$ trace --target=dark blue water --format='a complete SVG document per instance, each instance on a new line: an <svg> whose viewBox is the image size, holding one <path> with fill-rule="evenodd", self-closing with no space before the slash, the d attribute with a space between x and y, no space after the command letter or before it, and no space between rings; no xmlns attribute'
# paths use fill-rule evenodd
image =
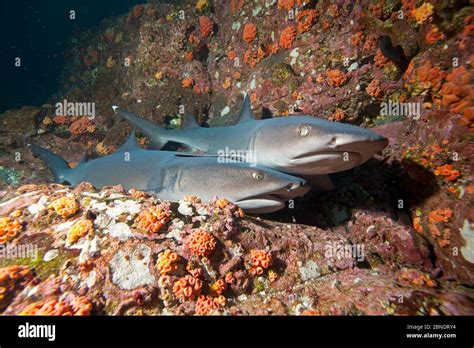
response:
<svg viewBox="0 0 474 348"><path fill-rule="evenodd" d="M147 2L145 0L0 0L0 79L1 83L0 94L0 114L8 109L15 108L25 105L41 105L53 94L58 90L60 73L64 62L63 52L74 31L97 27L104 18L124 14L135 4ZM14 64L16 56L21 58L21 67L17 68ZM70 10L75 10L76 20L69 20Z"/></svg>

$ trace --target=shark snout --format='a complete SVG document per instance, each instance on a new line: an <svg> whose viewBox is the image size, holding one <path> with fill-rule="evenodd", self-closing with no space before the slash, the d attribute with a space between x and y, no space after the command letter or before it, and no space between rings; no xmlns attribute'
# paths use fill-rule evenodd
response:
<svg viewBox="0 0 474 348"><path fill-rule="evenodd" d="M354 153L358 154L360 157L360 162L363 163L377 153L383 150L389 143L388 139L374 132L370 132L369 134L361 136L340 136L340 139L335 147L335 150L343 152Z"/></svg>

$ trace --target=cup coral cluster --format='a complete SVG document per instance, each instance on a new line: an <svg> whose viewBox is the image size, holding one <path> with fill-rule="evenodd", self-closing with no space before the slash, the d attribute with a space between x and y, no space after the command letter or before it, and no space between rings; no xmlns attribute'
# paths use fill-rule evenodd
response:
<svg viewBox="0 0 474 348"><path fill-rule="evenodd" d="M472 84L473 74L466 70L465 66L462 66L455 69L450 73L446 77L447 82L443 84L440 92L442 96L442 100L441 101L442 105L449 106L452 113L462 113L464 117L462 123L470 127L473 127L474 115L474 106L473 102L474 96L474 85Z"/></svg>
<svg viewBox="0 0 474 348"><path fill-rule="evenodd" d="M191 250L193 254L199 257L206 257L210 255L214 250L216 246L216 240L213 235L208 232L204 230L198 230L194 232L187 238L186 243L187 247Z"/></svg>
<svg viewBox="0 0 474 348"><path fill-rule="evenodd" d="M89 234L93 234L93 224L92 220L86 219L85 218L79 220L72 226L67 235L67 241L70 245L76 242L81 238Z"/></svg>
<svg viewBox="0 0 474 348"><path fill-rule="evenodd" d="M35 315L58 316L85 316L90 315L92 309L92 305L88 299L84 297L80 296L81 297L74 297L71 301L63 300L55 299L57 298L43 300L38 302L33 303L27 306L19 315Z"/></svg>
<svg viewBox="0 0 474 348"><path fill-rule="evenodd" d="M328 70L327 72L328 82L331 86L335 87L339 87L343 85L347 82L348 78L344 72L338 69L333 69L335 70Z"/></svg>
<svg viewBox="0 0 474 348"><path fill-rule="evenodd" d="M252 23L246 23L243 30L243 40L246 42L250 44L254 39L256 37L257 31L256 25Z"/></svg>
<svg viewBox="0 0 474 348"><path fill-rule="evenodd" d="M25 283L32 279L33 279L33 274L27 266L19 265L11 265L6 267L0 268L0 302L17 286L19 282Z"/></svg>
<svg viewBox="0 0 474 348"><path fill-rule="evenodd" d="M225 298L222 296L215 298L208 296L201 295L196 302L195 307L195 313L199 315L207 315L211 314L225 304Z"/></svg>
<svg viewBox="0 0 474 348"><path fill-rule="evenodd" d="M203 37L207 37L212 35L214 30L214 24L213 22L209 17L205 16L200 16L199 19L200 35Z"/></svg>
<svg viewBox="0 0 474 348"><path fill-rule="evenodd" d="M146 231L150 233L158 233L171 219L171 211L165 207L153 206L146 210L141 212L135 220L137 227Z"/></svg>
<svg viewBox="0 0 474 348"><path fill-rule="evenodd" d="M79 205L75 198L73 197L68 197L64 196L57 199L50 204L49 207L50 208L54 209L55 212L63 218L67 218L75 214L79 209Z"/></svg>
<svg viewBox="0 0 474 348"><path fill-rule="evenodd" d="M176 253L168 249L163 252L159 254L156 265L161 274L168 275L170 274L177 269L178 265L177 263L179 259L179 255Z"/></svg>
<svg viewBox="0 0 474 348"><path fill-rule="evenodd" d="M305 10L299 11L297 14L297 32L301 34L306 32L309 31L314 24L319 15L316 9L307 9Z"/></svg>
<svg viewBox="0 0 474 348"><path fill-rule="evenodd" d="M271 266L273 261L272 260L271 254L266 252L263 250L255 250L255 249L250 251L250 267L249 271L250 275L255 276L257 276L263 274L264 270Z"/></svg>
<svg viewBox="0 0 474 348"><path fill-rule="evenodd" d="M289 26L284 29L283 30L280 35L279 42L280 46L286 49L289 49L292 45L296 37L297 32L294 26Z"/></svg>
<svg viewBox="0 0 474 348"><path fill-rule="evenodd" d="M203 284L201 280L190 275L186 275L177 281L173 284L173 292L177 298L183 301L188 301L186 300L192 301L200 295Z"/></svg>
<svg viewBox="0 0 474 348"><path fill-rule="evenodd" d="M4 245L16 237L18 233L22 231L24 226L22 221L18 218L4 217L0 217L0 245Z"/></svg>

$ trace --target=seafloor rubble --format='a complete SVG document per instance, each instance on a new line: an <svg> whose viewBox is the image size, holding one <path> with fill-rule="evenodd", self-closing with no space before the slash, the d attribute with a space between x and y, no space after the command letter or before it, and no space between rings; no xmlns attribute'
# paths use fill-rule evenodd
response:
<svg viewBox="0 0 474 348"><path fill-rule="evenodd" d="M451 315L474 314L474 257L472 157L474 9L467 2L427 1L301 2L297 0L215 1L200 0L176 6L152 3L135 7L126 15L105 20L99 30L80 33L71 42L61 92L41 107L28 106L7 112L0 117L0 183L0 231L3 256L0 261L0 310L7 314L296 314L334 315L395 314ZM385 152L357 169L337 175L337 191L309 194L284 211L259 217L244 215L241 210L221 197L210 203L188 196L178 203L163 202L138 191L123 192L119 187L97 190L85 183L74 189L51 183L51 175L38 159L34 159L25 144L32 141L65 157L74 167L85 154L92 158L112 152L123 142L131 127L114 115L111 106L116 104L168 127L178 127L182 107L194 114L202 125L232 124L242 99L240 91L249 91L256 117L284 117L293 113L303 113L377 129L391 140ZM96 103L96 117L56 115L54 104L63 100ZM420 114L383 113L383 105L419 105ZM8 258L7 251L21 251L24 246L34 246L35 255Z"/></svg>

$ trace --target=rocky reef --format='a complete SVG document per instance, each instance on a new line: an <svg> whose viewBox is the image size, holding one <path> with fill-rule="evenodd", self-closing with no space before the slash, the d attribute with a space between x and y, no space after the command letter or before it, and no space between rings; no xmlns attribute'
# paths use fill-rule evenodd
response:
<svg viewBox="0 0 474 348"><path fill-rule="evenodd" d="M99 29L79 33L71 41L60 92L40 107L27 106L0 115L0 310L5 314L94 315L211 314L372 315L474 315L474 226L472 160L474 153L472 130L473 120L474 8L466 1L353 1L246 0L214 1L200 0L176 5L151 2L136 6L121 17L105 19ZM118 105L169 128L179 127L183 112L193 113L203 127L232 124L242 101L242 91L248 91L257 118L280 117L301 113L373 128L391 140L385 151L357 169L338 174L336 191L310 194L294 202L285 211L261 216L248 216L222 196L211 202L201 202L198 197L185 197L179 202L165 202L141 192L113 187L97 190L86 182L75 188L55 184L42 162L32 156L26 145L32 142L51 149L75 166L84 155L92 159L114 151L125 139L131 128L113 113L111 105ZM58 114L55 104L62 101L95 103L95 116ZM148 139L140 137L143 147Z"/></svg>

